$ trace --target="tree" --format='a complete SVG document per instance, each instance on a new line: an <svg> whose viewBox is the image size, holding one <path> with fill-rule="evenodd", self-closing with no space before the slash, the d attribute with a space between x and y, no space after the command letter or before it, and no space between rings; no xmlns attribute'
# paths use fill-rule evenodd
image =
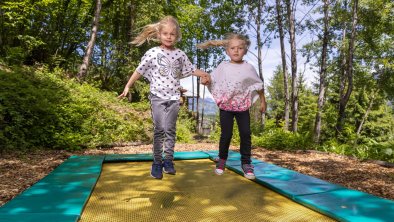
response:
<svg viewBox="0 0 394 222"><path fill-rule="evenodd" d="M283 126L285 130L288 130L289 124L289 100L288 79L288 73L286 61L286 53L284 45L284 34L283 21L282 17L283 15L281 6L281 2L280 0L276 0L276 6L277 20L279 36L280 40L281 54L282 65L283 75L284 96L284 124Z"/></svg>
<svg viewBox="0 0 394 222"><path fill-rule="evenodd" d="M265 43L270 40L269 36L268 34L266 38L263 42L263 34L267 33L268 30L267 25L267 16L263 16L264 9L269 14L269 9L265 5L265 0L251 1L246 1L246 6L248 13L248 20L246 21L246 25L252 34L251 34L256 40L257 57L255 54L257 62L258 68L258 72L259 76L263 83L263 91L265 91L264 85L265 86L262 67L262 61L263 59L262 54L262 50ZM261 124L264 128L265 122L265 113L261 113ZM259 110L256 111L260 114ZM264 25L267 28L263 28Z"/></svg>
<svg viewBox="0 0 394 222"><path fill-rule="evenodd" d="M265 4L265 0L249 1L249 0L245 2L246 4L247 9L248 13L248 19L246 23L247 28L249 29L252 34L252 35L254 39L255 37L257 46L256 45L257 52L257 56L255 55L257 61L258 67L258 73L264 84L264 80L262 66L262 50L264 43L262 39L262 35L265 31L266 30L261 31L262 25L264 25L263 16L263 11ZM266 42L269 39L267 38Z"/></svg>
<svg viewBox="0 0 394 222"><path fill-rule="evenodd" d="M319 89L317 105L317 110L315 119L314 132L314 140L317 144L320 140L321 128L321 121L324 103L325 97L326 80L327 70L327 51L329 39L329 2L328 0L324 0L324 4L323 8L324 14L324 25L322 41L322 49L320 61L319 84Z"/></svg>
<svg viewBox="0 0 394 222"><path fill-rule="evenodd" d="M90 58L92 55L95 42L97 35L99 24L100 15L101 9L101 0L96 0L96 8L92 26L91 35L91 37L86 49L82 64L81 64L77 77L80 81L85 77L89 66L89 62Z"/></svg>
<svg viewBox="0 0 394 222"><path fill-rule="evenodd" d="M363 64L375 74L370 77L377 81L380 90L382 90L386 95L388 99L394 99L394 39L391 37L394 36L394 20L391 18L394 11L394 5L392 1L388 0L370 0L361 2L360 7L360 14L358 22L360 28L358 30L357 37L356 58L360 58L363 60Z"/></svg>
<svg viewBox="0 0 394 222"><path fill-rule="evenodd" d="M368 116L372 109L373 103L374 105L376 94L378 93L378 89L375 93L375 91L372 92L368 106L368 107L365 112L359 125L357 128L357 130L356 134L359 136L362 129L363 125L368 117Z"/></svg>
<svg viewBox="0 0 394 222"><path fill-rule="evenodd" d="M291 49L291 73L292 79L291 81L292 85L291 90L292 112L292 119L291 128L293 132L297 132L298 118L298 89L297 82L298 84L297 73L297 56L296 52L295 29L295 6L294 1L292 5L291 0L286 0L287 12L287 16L289 28L289 33L290 39L289 41Z"/></svg>
<svg viewBox="0 0 394 222"><path fill-rule="evenodd" d="M351 33L349 41L349 46L347 52L348 57L347 58L345 65L342 69L344 69L344 74L345 72L344 78L341 79L341 87L339 105L339 109L337 125L337 131L340 132L344 129L343 128L345 117L345 112L346 106L348 102L353 89L353 61L355 46L356 34L356 30L358 15L357 13L358 9L358 0L353 0L352 11L352 20ZM343 60L345 57L343 54ZM345 88L345 84L346 86L346 91Z"/></svg>
<svg viewBox="0 0 394 222"><path fill-rule="evenodd" d="M276 70L274 72L272 79L269 79L269 81L267 87L267 103L270 111L268 113L269 118L274 118L277 127L280 127L284 118L284 110L285 106L284 105L286 93L284 88L283 81L285 74L283 73L282 66L277 66Z"/></svg>

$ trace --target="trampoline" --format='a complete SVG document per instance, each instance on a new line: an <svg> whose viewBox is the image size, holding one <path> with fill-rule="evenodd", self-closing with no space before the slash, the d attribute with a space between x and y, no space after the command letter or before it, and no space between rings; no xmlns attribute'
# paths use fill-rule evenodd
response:
<svg viewBox="0 0 394 222"><path fill-rule="evenodd" d="M178 175L165 175L161 181L150 177L151 154L84 156L72 156L44 178L0 208L0 222L54 221L58 222L131 221L358 221L394 221L394 201L381 198L365 193L350 189L255 159L251 160L255 167L256 179L252 181L242 177L239 153L231 151L226 165L227 169L224 175L218 176L213 173L214 165L213 158L217 156L217 151L200 151L196 152L176 152L174 157Z"/></svg>

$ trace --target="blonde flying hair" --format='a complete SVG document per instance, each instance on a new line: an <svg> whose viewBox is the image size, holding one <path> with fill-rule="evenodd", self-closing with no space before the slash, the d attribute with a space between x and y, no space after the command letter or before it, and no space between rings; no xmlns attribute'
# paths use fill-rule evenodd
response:
<svg viewBox="0 0 394 222"><path fill-rule="evenodd" d="M146 42L148 42L153 41L158 42L159 40L158 36L163 27L167 25L174 25L176 29L176 33L177 41L180 41L181 37L181 33L179 24L177 20L172 16L166 16L159 21L159 22L151 24L145 26L142 30L135 38L131 43L137 46L139 46Z"/></svg>
<svg viewBox="0 0 394 222"><path fill-rule="evenodd" d="M227 33L224 40L210 40L200 44L197 44L197 48L202 49L206 49L210 47L218 47L222 46L226 48L228 47L229 40L236 39L244 41L247 51L251 43L248 37L245 35L234 33Z"/></svg>

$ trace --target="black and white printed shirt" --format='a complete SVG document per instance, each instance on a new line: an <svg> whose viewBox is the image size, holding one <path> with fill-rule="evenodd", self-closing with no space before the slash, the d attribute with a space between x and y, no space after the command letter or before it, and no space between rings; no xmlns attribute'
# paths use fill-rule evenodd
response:
<svg viewBox="0 0 394 222"><path fill-rule="evenodd" d="M192 64L185 53L181 49L169 50L163 49L159 47L155 47L148 50L142 58L140 63L136 70L139 73L147 79L150 83L150 92L155 95L163 99L174 100L179 100L180 96L180 90L179 92L180 84L180 79L190 76L196 69Z"/></svg>

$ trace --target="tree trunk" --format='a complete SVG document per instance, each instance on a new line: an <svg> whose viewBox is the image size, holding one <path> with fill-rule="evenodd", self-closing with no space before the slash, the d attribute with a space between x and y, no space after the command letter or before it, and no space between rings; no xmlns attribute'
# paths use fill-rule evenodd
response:
<svg viewBox="0 0 394 222"><path fill-rule="evenodd" d="M328 37L329 33L328 29L329 21L328 9L329 5L328 4L328 0L324 0L324 24L323 39L322 46L321 65L320 69L319 94L317 104L317 109L315 121L314 132L314 140L317 144L318 143L320 142L321 130L321 121L324 103L325 97L325 92L326 82L325 84L326 76L327 65L326 63L327 57Z"/></svg>
<svg viewBox="0 0 394 222"><path fill-rule="evenodd" d="M199 122L200 118L199 106L200 88L200 77L195 78L197 79L197 84L196 88L197 87L196 104L196 117L197 115L196 122L196 129L199 134L200 132L200 120Z"/></svg>
<svg viewBox="0 0 394 222"><path fill-rule="evenodd" d="M264 80L262 66L262 50L263 44L262 46L261 30L260 32L261 27L262 9L263 4L264 4L262 0L258 0L257 14L256 21L256 30L258 57L258 68L259 76L263 83L263 92L264 90ZM261 116L262 116L261 120L261 124L264 129L265 123L265 113L262 113Z"/></svg>
<svg viewBox="0 0 394 222"><path fill-rule="evenodd" d="M378 91L376 92L372 92L371 99L370 97L370 102L366 111L362 119L362 120L359 125L356 133L358 137L360 135L363 125L368 117L369 114L372 108L375 98L375 97L378 92Z"/></svg>
<svg viewBox="0 0 394 222"><path fill-rule="evenodd" d="M347 86L346 93L342 96L341 96L339 104L339 112L337 124L337 128L338 132L342 131L344 125L345 115L346 106L348 102L353 89L353 67L354 47L356 35L356 28L358 16L357 14L358 6L358 0L354 0L352 10L352 30L350 39L349 44L348 52L348 56L346 68L346 74Z"/></svg>
<svg viewBox="0 0 394 222"><path fill-rule="evenodd" d="M197 133L200 133L200 125L199 118L200 120L199 110L199 106L200 88L200 77L197 77L196 80L196 88L197 92L196 99L196 117L197 115L196 122L196 129ZM201 54L197 53L197 68L200 69L201 67L201 60L200 55Z"/></svg>
<svg viewBox="0 0 394 222"><path fill-rule="evenodd" d="M203 91L202 104L201 119L201 131L203 135L204 133L204 116L205 100L205 91L206 87L204 85L203 87Z"/></svg>
<svg viewBox="0 0 394 222"><path fill-rule="evenodd" d="M346 83L346 77L345 79L346 73L346 40L347 28L345 24L342 33L342 43L340 59L341 59L340 69L339 86L339 103L340 105L341 98L345 97L344 96L344 92ZM342 122L341 124L339 123L341 118L339 118L340 113L341 113L345 112L340 110L343 108L339 105L337 122L336 127L336 134L337 136L341 130L342 132ZM347 3L345 0L345 8L347 7Z"/></svg>
<svg viewBox="0 0 394 222"><path fill-rule="evenodd" d="M136 14L136 3L134 0L132 1L131 1L129 6L130 10L130 22L129 26L130 24L129 41L131 42L133 39L133 35L131 34L134 30L135 26L136 16L137 12ZM132 44L128 44L130 45L130 49L132 49L133 45Z"/></svg>
<svg viewBox="0 0 394 222"><path fill-rule="evenodd" d="M3 33L5 33L4 28L3 15L4 11L3 13L1 6L0 8L0 54L3 50L4 45L3 42L3 37L4 39Z"/></svg>
<svg viewBox="0 0 394 222"><path fill-rule="evenodd" d="M206 88L207 87L203 86L202 106L201 117L202 115L201 120L201 124L202 134L204 134L203 128L204 126L204 118L205 102L205 92ZM208 54L205 54L205 58L204 60L205 64L204 66L205 68L208 67L208 60L209 62ZM206 71L205 69L204 71Z"/></svg>
<svg viewBox="0 0 394 222"><path fill-rule="evenodd" d="M100 14L101 10L101 0L96 0L96 8L95 15L93 21L91 36L90 40L86 49L82 64L81 64L78 75L77 76L80 81L84 79L86 75L89 65L89 61L93 52L93 50L98 31Z"/></svg>
<svg viewBox="0 0 394 222"><path fill-rule="evenodd" d="M194 111L195 104L194 97L195 87L194 80L194 76L191 76L192 80L192 100L191 109L193 113Z"/></svg>
<svg viewBox="0 0 394 222"><path fill-rule="evenodd" d="M286 0L287 9L287 13L289 26L290 44L291 48L291 60L292 82L292 92L291 96L292 102L292 122L291 126L293 132L297 132L298 118L298 91L297 82L298 84L297 75L297 61L296 52L295 31L295 17L293 8L293 4L291 4L290 0Z"/></svg>
<svg viewBox="0 0 394 222"><path fill-rule="evenodd" d="M282 17L281 2L280 0L276 0L276 5L277 17L278 27L280 39L281 52L282 64L283 76L284 76L283 80L284 86L285 105L284 110L284 130L288 131L289 125L289 100L288 79L288 72L286 62L286 54L284 44L284 37L283 26Z"/></svg>
<svg viewBox="0 0 394 222"><path fill-rule="evenodd" d="M133 31L135 27L136 13L136 4L134 0L130 2L129 9L130 13L129 30L129 42L132 42L133 38L133 35L131 34ZM131 102L132 102L132 93L128 93L128 101ZM133 53L129 53L129 61L133 61ZM129 52L131 52L134 46L132 45L134 44L128 44L129 46Z"/></svg>
<svg viewBox="0 0 394 222"><path fill-rule="evenodd" d="M260 33L261 26L262 8L261 8L263 3L262 2L261 0L258 0L257 15L255 23L256 25L256 31L257 45L258 59L257 57L258 65L258 71L260 79L263 81L263 85L264 83L264 81L262 67L262 44L261 31Z"/></svg>

